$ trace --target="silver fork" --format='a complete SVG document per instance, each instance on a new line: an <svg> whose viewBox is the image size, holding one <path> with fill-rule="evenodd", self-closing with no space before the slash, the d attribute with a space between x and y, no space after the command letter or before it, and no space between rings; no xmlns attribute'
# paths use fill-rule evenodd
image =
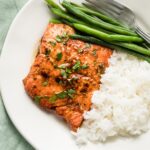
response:
<svg viewBox="0 0 150 150"><path fill-rule="evenodd" d="M146 41L150 44L150 34L146 33L138 26L136 21L136 17L132 10L125 6L113 0L85 0L89 3L83 3L83 4L88 6L89 7L93 7L103 13L110 16L111 17L117 20L121 23L125 25L127 27L134 30Z"/></svg>

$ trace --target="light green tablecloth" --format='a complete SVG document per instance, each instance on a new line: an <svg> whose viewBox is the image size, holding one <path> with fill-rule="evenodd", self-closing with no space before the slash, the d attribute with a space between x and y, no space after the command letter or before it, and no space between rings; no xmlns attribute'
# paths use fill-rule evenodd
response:
<svg viewBox="0 0 150 150"><path fill-rule="evenodd" d="M2 99L0 96L0 150L31 150L33 149L24 139L18 132L13 125L9 119L3 105ZM18 12L21 8L28 0L0 0L0 52L1 52L5 39L7 32L12 21Z"/></svg>

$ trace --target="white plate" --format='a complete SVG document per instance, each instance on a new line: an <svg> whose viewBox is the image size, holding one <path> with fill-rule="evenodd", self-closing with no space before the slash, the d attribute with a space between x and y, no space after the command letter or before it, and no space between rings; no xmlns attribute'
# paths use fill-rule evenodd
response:
<svg viewBox="0 0 150 150"><path fill-rule="evenodd" d="M36 149L45 150L50 150L48 149L57 150L76 150L80 149L76 146L74 139L69 130L66 124L61 120L56 117L52 114L49 114L39 109L31 100L26 94L23 87L22 80L27 74L32 63L38 43L42 36L51 16L47 7L43 0L30 0L20 12L15 19L12 24L8 34L4 45L2 54L1 59L1 67L0 71L1 89L2 95L6 109L12 121L19 131ZM143 135L138 138L122 139L118 139L108 143L95 145L91 145L81 148L87 150L99 150L97 149L106 150L142 150L140 149L148 150L150 147L150 132ZM121 2L123 2L135 11L142 20L145 20L150 32L150 21L149 17L150 11L150 0L125 0Z"/></svg>

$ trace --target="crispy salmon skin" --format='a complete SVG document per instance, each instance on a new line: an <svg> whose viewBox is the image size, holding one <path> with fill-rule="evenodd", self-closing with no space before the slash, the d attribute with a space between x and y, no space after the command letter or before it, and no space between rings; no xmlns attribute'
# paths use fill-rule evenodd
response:
<svg viewBox="0 0 150 150"><path fill-rule="evenodd" d="M43 36L39 47L39 51L31 68L29 73L23 81L25 89L28 95L40 106L44 109L47 110L53 109L56 113L64 118L70 126L72 131L76 131L78 127L80 127L83 121L83 115L84 111L90 110L91 104L92 92L99 89L101 73L102 74L104 73L105 69L108 65L108 60L113 52L109 49L98 45L95 45L78 40L69 39L69 35L76 33L73 28L67 25L63 24L57 24L49 23L49 24Z"/></svg>

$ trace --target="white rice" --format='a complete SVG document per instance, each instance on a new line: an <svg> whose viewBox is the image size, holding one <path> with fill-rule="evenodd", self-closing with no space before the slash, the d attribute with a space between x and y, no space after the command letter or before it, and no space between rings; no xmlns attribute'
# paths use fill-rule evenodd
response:
<svg viewBox="0 0 150 150"><path fill-rule="evenodd" d="M102 142L106 141L109 137L120 136L139 135L148 130L149 129L150 111L150 64L145 61L141 61L134 57L120 52L114 52L110 60L110 66L106 70L105 74L103 75L101 80L102 84L100 90L95 92L92 98L92 109L84 114L85 121L81 127L75 134L77 143L82 144L89 142Z"/></svg>

